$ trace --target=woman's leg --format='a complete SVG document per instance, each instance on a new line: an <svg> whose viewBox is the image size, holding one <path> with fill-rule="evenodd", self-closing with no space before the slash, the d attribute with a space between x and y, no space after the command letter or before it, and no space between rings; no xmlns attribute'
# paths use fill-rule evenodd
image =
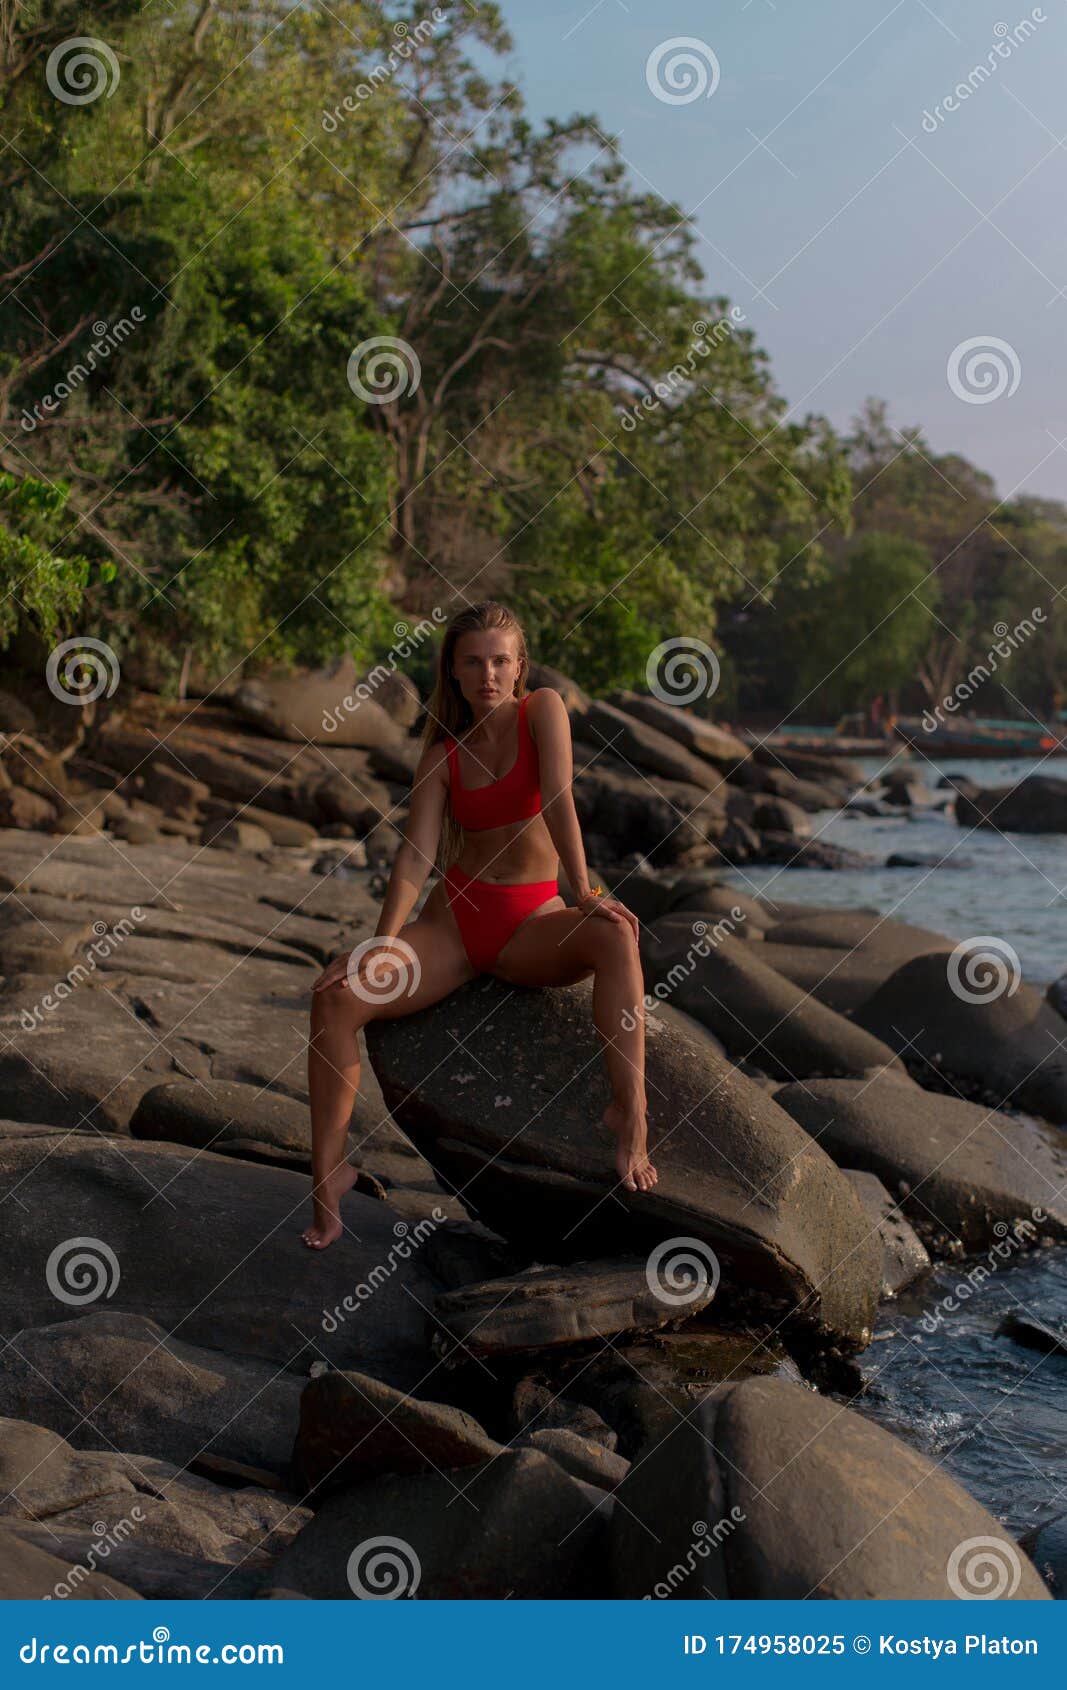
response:
<svg viewBox="0 0 1067 1690"><path fill-rule="evenodd" d="M644 984L636 938L628 925L572 910L554 909L529 916L503 947L491 972L510 983L536 987L571 985L593 973L593 1021L601 1040L612 1100L603 1118L618 1140L616 1168L626 1189L646 1191L657 1183L657 1172L648 1159L644 1056Z"/></svg>
<svg viewBox="0 0 1067 1690"><path fill-rule="evenodd" d="M323 1249L341 1233L339 1200L355 1181L358 1172L345 1160L345 1142L360 1079L359 1030L373 1020L404 1016L435 1003L475 976L439 884L433 889L420 917L402 929L395 963L389 963L379 951L372 951L359 965L356 990L345 978L313 994L308 1052L308 1078L312 1131L313 1222L301 1236L310 1248Z"/></svg>

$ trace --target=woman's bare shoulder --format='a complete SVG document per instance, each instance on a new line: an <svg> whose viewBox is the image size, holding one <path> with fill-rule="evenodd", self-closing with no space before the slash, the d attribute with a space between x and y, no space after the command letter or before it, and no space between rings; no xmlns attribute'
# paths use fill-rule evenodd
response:
<svg viewBox="0 0 1067 1690"><path fill-rule="evenodd" d="M528 694L528 714L535 726L567 723L569 719L563 698L554 688L545 686L534 689Z"/></svg>

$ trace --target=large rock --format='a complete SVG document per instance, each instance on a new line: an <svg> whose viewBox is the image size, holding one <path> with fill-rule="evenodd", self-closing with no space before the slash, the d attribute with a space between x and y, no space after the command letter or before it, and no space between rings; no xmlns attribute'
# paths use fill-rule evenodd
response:
<svg viewBox="0 0 1067 1690"><path fill-rule="evenodd" d="M103 1561L111 1572L145 1594L179 1596L207 1594L205 1585L227 1579L226 1595L251 1594L248 1573L263 1574L311 1516L294 1495L257 1488L221 1486L157 1458L135 1453L75 1450L53 1432L17 1419L0 1424L0 1513L24 1536L44 1547L51 1540L59 1553L86 1560L90 1567ZM140 1575L146 1555L151 1578L150 1587Z"/></svg>
<svg viewBox="0 0 1067 1690"><path fill-rule="evenodd" d="M1004 832L1067 832L1067 780L1033 773L1014 786L964 790L958 788L954 806L957 820L963 826L991 827Z"/></svg>
<svg viewBox="0 0 1067 1690"><path fill-rule="evenodd" d="M467 986L426 1012L368 1027L368 1050L388 1105L399 1124L468 1208L498 1232L527 1244L532 1255L560 1260L637 1252L680 1239L700 1240L720 1257L731 1300L745 1287L758 1287L827 1332L864 1343L881 1276L881 1253L847 1181L760 1088L744 1078L667 1008L649 1021L647 1055L650 1137L660 1183L648 1194L622 1189L613 1170L613 1140L599 1120L610 1099L591 1018L589 986L527 992L486 977Z"/></svg>
<svg viewBox="0 0 1067 1690"><path fill-rule="evenodd" d="M628 712L594 699L580 720L581 738L609 751L633 767L672 780L689 783L705 790L719 786L723 780L719 769L687 749L673 737Z"/></svg>
<svg viewBox="0 0 1067 1690"><path fill-rule="evenodd" d="M877 1227L884 1248L882 1293L887 1297L894 1296L930 1267L930 1257L912 1226L904 1219L900 1207L877 1176L865 1170L844 1169L873 1225Z"/></svg>
<svg viewBox="0 0 1067 1690"><path fill-rule="evenodd" d="M963 1100L902 1085L887 1075L870 1081L811 1080L777 1090L774 1100L794 1117L841 1166L876 1174L903 1208L918 1232L940 1251L958 1239L966 1248L978 1248L1004 1235L1016 1222L1033 1223L1026 1242L1067 1237L1067 1154L1038 1123L998 1113Z"/></svg>
<svg viewBox="0 0 1067 1690"><path fill-rule="evenodd" d="M347 656L322 669L313 671L278 671L244 682L231 697L232 709L270 736L300 743L361 747L397 744L405 737L397 724L402 717L409 726L417 709L417 694L412 702L410 686L394 671L388 675L384 667L364 677L359 674L351 657Z"/></svg>
<svg viewBox="0 0 1067 1690"><path fill-rule="evenodd" d="M574 1599L606 1596L603 1556L604 1513L589 1500L589 1491L545 1454L527 1449L505 1452L475 1468L375 1478L330 1496L279 1560L263 1593L292 1591L318 1599L377 1599L413 1595L420 1599Z"/></svg>
<svg viewBox="0 0 1067 1690"><path fill-rule="evenodd" d="M781 945L841 949L859 949L879 959L886 974L915 956L952 950L954 942L942 934L914 926L906 922L880 916L873 918L866 912L842 909L833 911L819 910L769 925L766 932L767 942Z"/></svg>
<svg viewBox="0 0 1067 1690"><path fill-rule="evenodd" d="M676 913L654 923L642 932L641 951L647 989L673 1003L706 1026L723 1044L734 1060L746 1060L777 1079L791 1079L814 1075L859 1075L884 1066L900 1066L889 1047L807 994L762 961L765 945L744 944L730 934L708 934L708 922Z"/></svg>
<svg viewBox="0 0 1067 1690"><path fill-rule="evenodd" d="M728 771L749 758L750 748L727 729L718 726L683 707L663 703L650 696L630 691L619 691L610 695L609 704L637 718L649 726L675 740L691 753Z"/></svg>
<svg viewBox="0 0 1067 1690"><path fill-rule="evenodd" d="M587 757L578 746L575 750L576 772L574 794L577 812L586 836L611 841L624 840L631 850L643 854L656 868L686 861L693 852L708 852L718 860L718 843L723 841L731 824L725 810L729 795L724 783L707 789L677 780L644 777L624 767L607 766L591 749Z"/></svg>
<svg viewBox="0 0 1067 1690"><path fill-rule="evenodd" d="M129 1449L185 1466L204 1457L235 1461L285 1476L300 1410L301 1381L273 1364L185 1342L148 1317L109 1308L93 1309L79 1317L20 1331L0 1356L0 1414L52 1429L77 1448Z"/></svg>
<svg viewBox="0 0 1067 1690"><path fill-rule="evenodd" d="M321 1496L367 1477L467 1467L487 1461L502 1450L467 1413L449 1405L421 1400L394 1390L365 1374L332 1370L318 1375L304 1390L300 1406L300 1423L293 1452L291 1472L294 1488Z"/></svg>
<svg viewBox="0 0 1067 1690"><path fill-rule="evenodd" d="M102 1571L88 1571L84 1565L74 1565L75 1557L61 1558L32 1543L25 1541L17 1529L11 1523L0 1525L0 1600L36 1601L69 1597L85 1600L142 1600L140 1593Z"/></svg>
<svg viewBox="0 0 1067 1690"><path fill-rule="evenodd" d="M858 1022L901 1054L908 1067L927 1083L945 1085L998 1106L1011 1103L1061 1124L1067 1124L1067 1058L1063 1046L1063 1021L1036 990L1016 978L1009 967L996 961L985 971L978 963L981 947L971 953L973 967L936 953L917 957L899 968L857 1012Z"/></svg>
<svg viewBox="0 0 1067 1690"><path fill-rule="evenodd" d="M316 1357L364 1370L402 1389L413 1388L426 1372L425 1312L442 1287L427 1270L419 1250L433 1222L410 1228L385 1203L353 1192L342 1199L343 1234L324 1252L309 1251L299 1236L310 1218L310 1180L295 1172L128 1138L58 1134L46 1136L0 1138L0 1183L19 1198L9 1203L0 1245L0 1336L13 1339L22 1328L78 1318L95 1303L151 1317L180 1339L305 1372ZM94 1264L78 1270L80 1254Z"/></svg>
<svg viewBox="0 0 1067 1690"><path fill-rule="evenodd" d="M438 1297L433 1313L440 1326L439 1345L444 1351L498 1357L605 1339L620 1333L657 1330L675 1320L695 1316L713 1300L716 1288L713 1278L699 1261L679 1267L679 1292L686 1291L685 1300L676 1308L665 1302L654 1280L650 1283L645 1259L621 1258L616 1261L596 1261L565 1268L537 1267L513 1277L464 1286Z"/></svg>
<svg viewBox="0 0 1067 1690"><path fill-rule="evenodd" d="M938 1467L877 1425L801 1386L764 1377L717 1389L689 1418L641 1452L621 1486L611 1528L612 1593L623 1598L778 1600L961 1599L973 1593L1034 1600L1049 1596L1035 1568L994 1518ZM982 1583L992 1573L994 1589Z"/></svg>

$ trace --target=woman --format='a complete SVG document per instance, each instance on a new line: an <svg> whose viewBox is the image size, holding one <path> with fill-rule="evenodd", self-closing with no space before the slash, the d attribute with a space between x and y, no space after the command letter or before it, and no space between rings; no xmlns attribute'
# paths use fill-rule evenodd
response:
<svg viewBox="0 0 1067 1690"><path fill-rule="evenodd" d="M458 613L446 630L403 842L397 850L374 939L331 962L314 984L308 1066L313 1142L314 1219L302 1236L309 1248L326 1248L340 1233L339 1201L357 1176L343 1154L360 1072L358 1030L375 1018L403 1016L431 1005L484 971L516 986L567 986L593 975L593 1018L601 1043L612 1099L602 1118L617 1140L615 1163L621 1185L632 1191L650 1191L658 1177L647 1156L642 973L639 963L636 916L590 884L572 792L573 764L568 716L560 695L549 687L526 693L528 658L522 629L511 611L491 600ZM448 866L414 921L407 920L439 854ZM556 885L561 863L578 907L566 908Z"/></svg>

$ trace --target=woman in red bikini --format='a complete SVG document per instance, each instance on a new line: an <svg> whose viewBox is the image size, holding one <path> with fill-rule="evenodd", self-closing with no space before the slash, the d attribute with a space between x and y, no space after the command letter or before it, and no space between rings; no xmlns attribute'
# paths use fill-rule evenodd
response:
<svg viewBox="0 0 1067 1690"><path fill-rule="evenodd" d="M431 1005L483 972L524 987L564 986L593 976L593 1021L600 1036L612 1099L602 1119L618 1141L615 1164L621 1185L632 1191L650 1191L658 1177L647 1156L642 1007L644 988L637 946L638 920L622 904L591 887L572 792L573 769L569 719L561 696L549 687L526 693L528 661L523 631L511 611L491 601L461 611L446 630L404 837L396 855L376 931L382 945L366 945L331 962L314 984L308 1066L313 1139L314 1221L301 1236L310 1248L325 1248L340 1234L339 1200L357 1176L343 1154L360 1072L358 1030L373 1019L406 1015ZM407 920L436 861L448 865L414 922ZM567 909L556 885L561 863L577 905Z"/></svg>

